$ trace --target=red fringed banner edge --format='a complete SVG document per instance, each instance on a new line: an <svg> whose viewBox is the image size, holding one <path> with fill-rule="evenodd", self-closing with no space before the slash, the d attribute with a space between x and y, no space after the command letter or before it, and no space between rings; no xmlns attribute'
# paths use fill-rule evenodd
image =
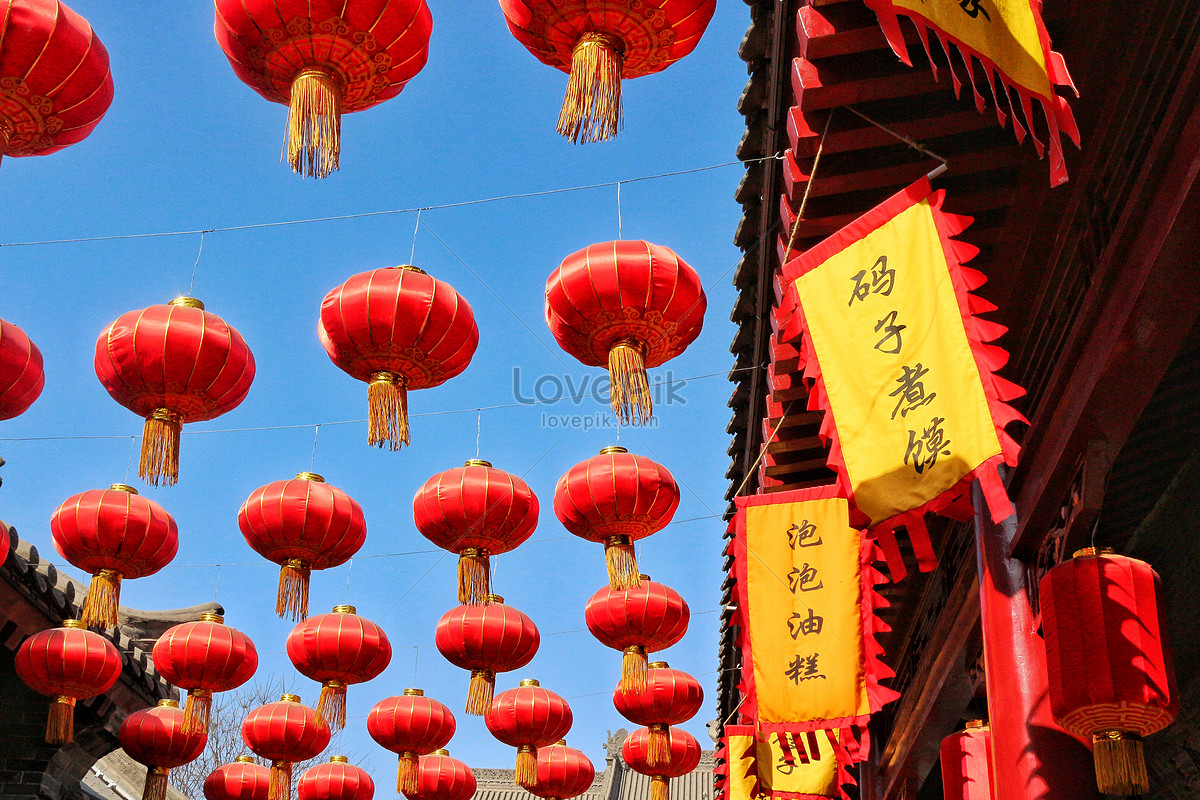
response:
<svg viewBox="0 0 1200 800"><path fill-rule="evenodd" d="M752 798L766 798L770 800L829 800L836 797L840 800L851 800L844 787L858 785L848 767L852 762L848 751L842 746L837 738L830 736L829 740L834 749L837 762L838 795L819 795L807 793L775 791L763 791L757 772L757 760L750 761L752 771L741 777L753 779ZM731 761L746 759L747 753L733 754L729 753L729 737L752 737L759 740L762 734L752 725L725 725L716 754L718 765L714 771L717 800L730 800L727 789ZM795 751L796 761L805 765L811 760L805 748L799 747ZM847 732L842 730L843 739ZM809 735L816 735L813 730Z"/></svg>

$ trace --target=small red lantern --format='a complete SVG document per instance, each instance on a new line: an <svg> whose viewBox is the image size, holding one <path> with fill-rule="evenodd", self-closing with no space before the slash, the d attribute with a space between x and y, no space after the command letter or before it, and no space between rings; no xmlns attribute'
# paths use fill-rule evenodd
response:
<svg viewBox="0 0 1200 800"><path fill-rule="evenodd" d="M461 468L455 468L434 475L418 490L414 498L414 518L417 529L435 545L459 555L458 570L458 602L465 604L484 604L490 592L490 556L513 550L529 538L537 526L539 505L536 497L524 479L492 467L490 462L472 458Z"/></svg>
<svg viewBox="0 0 1200 800"><path fill-rule="evenodd" d="M582 794L590 788L595 778L594 766L584 753L577 749L566 746L565 740L560 740L554 744L538 749L536 785L528 789L531 793L546 800L569 800Z"/></svg>
<svg viewBox="0 0 1200 800"><path fill-rule="evenodd" d="M1171 653L1167 637L1164 592L1159 575L1144 561L1087 548L1049 570L1039 584L1046 649L1050 705L1054 718L1070 733L1092 739L1098 787L1104 794L1127 795L1150 792L1141 739L1169 725L1178 715L1179 701Z"/></svg>
<svg viewBox="0 0 1200 800"><path fill-rule="evenodd" d="M34 691L52 698L45 733L45 741L53 745L73 742L73 719L76 700L90 698L107 692L122 674L122 659L115 646L105 637L87 630L81 621L65 620L62 627L39 632L25 640L19 648L14 663L17 674Z"/></svg>
<svg viewBox="0 0 1200 800"><path fill-rule="evenodd" d="M235 762L218 767L205 780L203 789L206 800L268 800L270 784L270 773L268 769L255 763L253 756L237 756Z"/></svg>
<svg viewBox="0 0 1200 800"><path fill-rule="evenodd" d="M81 612L83 623L111 629L117 626L121 580L141 578L158 572L175 557L178 547L178 531L176 521L158 503L140 496L134 488L123 484L112 484L108 490L92 490L71 496L59 506L51 517L50 526L55 549L71 564L93 575Z"/></svg>
<svg viewBox="0 0 1200 800"><path fill-rule="evenodd" d="M669 779L681 777L691 772L698 766L701 755L701 748L695 738L683 730L676 728L670 728L669 758L667 762L652 766L649 762L650 737L648 729L643 727L636 730L625 739L622 749L622 758L629 767L640 773L652 777L650 800L669 800Z"/></svg>
<svg viewBox="0 0 1200 800"><path fill-rule="evenodd" d="M635 588L640 584L633 543L660 530L669 523L679 503L679 489L673 477L666 468L647 458L631 454L621 446L605 447L599 455L576 464L560 478L555 490L554 509L557 517L568 531L587 540L604 544L609 582L613 589Z"/></svg>
<svg viewBox="0 0 1200 800"><path fill-rule="evenodd" d="M972 720L967 722L966 729L945 737L940 745L940 758L945 800L992 800L992 758L990 729L984 720Z"/></svg>
<svg viewBox="0 0 1200 800"><path fill-rule="evenodd" d="M474 774L470 767L459 760L449 757L449 752L444 749L437 749L432 754L420 756L418 770L418 788L414 791L404 793L409 800L471 800L475 793L477 784Z"/></svg>
<svg viewBox="0 0 1200 800"><path fill-rule="evenodd" d="M485 715L492 703L496 672L507 672L526 666L536 654L540 644L540 633L529 616L512 607L504 605L503 596L489 595L487 605L461 605L445 613L438 623L435 633L435 643L440 653L454 665L472 671L465 712L475 715Z"/></svg>
<svg viewBox="0 0 1200 800"><path fill-rule="evenodd" d="M585 605L585 621L590 632L604 645L623 652L622 677L621 687L624 691L634 693L642 691L646 684L647 652L665 649L677 643L685 635L690 619L690 609L680 594L665 585L651 581L648 576L642 575L637 589L617 590L607 587L596 592Z"/></svg>
<svg viewBox="0 0 1200 800"><path fill-rule="evenodd" d="M333 755L329 762L312 767L305 772L299 780L297 790L298 800L372 800L375 789L373 778L364 770L348 763L347 756Z"/></svg>
<svg viewBox="0 0 1200 800"><path fill-rule="evenodd" d="M323 476L303 471L295 479L270 483L253 491L239 511L238 524L248 544L263 557L281 565L276 611L281 618L288 616L295 620L307 617L310 572L314 569L326 569L342 565L356 553L365 541L366 525L361 507L345 492L326 483Z"/></svg>
<svg viewBox="0 0 1200 800"><path fill-rule="evenodd" d="M258 666L258 655L252 640L242 632L223 624L223 617L215 613L203 613L200 620L176 625L166 631L153 646L152 657L156 668L172 684L188 691L184 717L184 732L208 731L213 692L231 691L241 686L253 676Z"/></svg>
<svg viewBox="0 0 1200 800"><path fill-rule="evenodd" d="M574 720L568 703L558 694L540 687L536 679L521 680L519 687L502 692L494 697L491 707L485 716L485 724L493 736L503 743L517 748L515 782L528 790L536 785L538 748L547 746L565 737Z"/></svg>
<svg viewBox="0 0 1200 800"><path fill-rule="evenodd" d="M322 684L317 710L319 717L329 722L334 731L345 727L347 685L371 681L384 671L390 662L392 652L390 643L383 629L377 624L357 615L354 606L340 605L333 608L332 613L308 618L296 625L286 640L286 651L298 672Z"/></svg>
<svg viewBox="0 0 1200 800"><path fill-rule="evenodd" d="M635 725L647 726L649 738L646 760L647 766L656 767L668 762L671 756L670 747L669 726L682 724L693 717L699 710L703 702L703 691L698 681L687 673L670 668L666 662L649 663L645 678L645 686L641 691L627 692L619 684L612 697L617 711Z"/></svg>
<svg viewBox="0 0 1200 800"><path fill-rule="evenodd" d="M42 354L24 332L13 324L0 319L0 420L11 419L25 412L40 395L44 387L44 375ZM0 110L0 157L4 154L3 139L3 112ZM0 89L0 100L4 97Z"/></svg>
<svg viewBox="0 0 1200 800"><path fill-rule="evenodd" d="M367 729L372 738L383 747L399 755L397 782L397 791L403 793L417 792L420 785L418 757L443 747L450 741L456 729L456 721L450 709L438 701L425 697L422 689L405 689L403 696L386 697L373 707L367 718Z"/></svg>
<svg viewBox="0 0 1200 800"><path fill-rule="evenodd" d="M293 764L316 757L328 746L331 736L330 728L318 718L315 710L302 704L298 695L283 694L280 701L266 704L252 710L243 721L241 730L244 744L259 756L272 762L270 772L269 800L284 800L290 796Z"/></svg>
<svg viewBox="0 0 1200 800"><path fill-rule="evenodd" d="M643 241L616 241L592 245L567 257L548 279L545 298L546 321L559 346L587 366L608 366L610 381L610 404L623 424L643 424L653 417L653 402L645 369L660 365L682 353L700 334L707 302L698 274L670 249Z"/></svg>
<svg viewBox="0 0 1200 800"><path fill-rule="evenodd" d="M202 301L181 296L165 304L123 314L100 334L96 347L94 364L97 377L114 400L145 419L138 475L152 485L173 485L178 481L180 433L183 423L210 420L234 409L246 398L255 374L254 357L239 332L218 316L205 311Z"/></svg>
<svg viewBox="0 0 1200 800"><path fill-rule="evenodd" d="M334 364L355 378L368 383L369 419L368 444L382 447L386 442L393 451L410 442L406 392L438 386L466 369L478 345L478 331L470 305L448 283L434 279L412 265L358 273L328 293L322 303L317 334Z"/></svg>
<svg viewBox="0 0 1200 800"><path fill-rule="evenodd" d="M184 765L198 758L207 744L207 735L202 731L185 732L182 711L175 700L159 700L157 707L136 711L125 718L118 732L121 747L131 759L146 766L148 770L141 800L164 800L167 794L169 769Z"/></svg>

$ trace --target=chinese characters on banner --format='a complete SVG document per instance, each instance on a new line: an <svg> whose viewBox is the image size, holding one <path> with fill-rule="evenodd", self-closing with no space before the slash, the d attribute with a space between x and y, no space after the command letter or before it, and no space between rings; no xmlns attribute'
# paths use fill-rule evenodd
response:
<svg viewBox="0 0 1200 800"><path fill-rule="evenodd" d="M758 738L752 725L726 725L722 743L725 754L723 800L805 800L823 798L847 798L841 786L855 783L848 770L848 763L834 735L827 731L816 732L813 736L817 743L816 747L796 743L801 736L790 734L772 734Z"/></svg>

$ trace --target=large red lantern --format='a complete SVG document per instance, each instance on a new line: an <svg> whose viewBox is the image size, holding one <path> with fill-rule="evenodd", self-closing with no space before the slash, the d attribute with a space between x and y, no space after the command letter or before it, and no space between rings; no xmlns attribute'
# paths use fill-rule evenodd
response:
<svg viewBox="0 0 1200 800"><path fill-rule="evenodd" d="M293 480L276 481L254 490L239 510L238 524L248 544L263 557L281 565L276 611L279 616L300 619L307 616L310 572L314 569L320 570L339 566L352 558L365 541L366 525L361 507L345 492L324 482L323 476L303 471Z"/></svg>
<svg viewBox="0 0 1200 800"><path fill-rule="evenodd" d="M0 119L0 158L42 155L55 152L85 139L100 121L110 106L114 91L107 52L86 20L58 0L0 0Z"/></svg>
<svg viewBox="0 0 1200 800"><path fill-rule="evenodd" d="M372 800L375 789L373 778L364 770L348 763L347 756L333 755L328 763L316 765L305 772L298 782L297 791L298 800Z"/></svg>
<svg viewBox="0 0 1200 800"><path fill-rule="evenodd" d="M568 704L561 696L540 686L536 679L521 680L519 687L502 692L494 697L491 707L485 716L485 724L493 736L500 741L518 749L516 760L515 783L527 789L537 785L537 749L550 745L566 736L573 722L572 712Z"/></svg>
<svg viewBox="0 0 1200 800"><path fill-rule="evenodd" d="M640 583L633 542L653 534L669 523L679 503L680 493L674 478L665 467L645 457L631 454L622 446L605 447L599 455L576 464L560 478L555 490L554 509L557 517L568 531L587 540L604 544L609 582L613 589L636 588Z"/></svg>
<svg viewBox="0 0 1200 800"><path fill-rule="evenodd" d="M157 670L174 685L188 691L184 717L184 732L208 731L213 692L231 691L241 686L253 676L258 666L258 655L252 640L242 632L223 624L223 617L215 613L203 613L200 620L172 626L158 639L152 650L152 657Z"/></svg>
<svg viewBox="0 0 1200 800"><path fill-rule="evenodd" d="M169 770L191 762L200 756L207 743L207 735L199 730L188 732L184 730L184 714L174 699L159 700L157 707L136 711L125 718L118 732L121 747L129 757L148 768L141 800L163 800L167 795Z"/></svg>
<svg viewBox="0 0 1200 800"><path fill-rule="evenodd" d="M990 729L984 720L967 721L966 729L945 737L940 746L940 758L944 797L948 800L992 800L992 761Z"/></svg>
<svg viewBox="0 0 1200 800"><path fill-rule="evenodd" d="M417 529L437 546L459 555L458 570L458 601L464 604L484 604L490 592L490 556L513 550L529 538L537 527L539 502L527 483L519 477L495 468L487 461L471 458L460 468L454 468L434 475L418 490L414 498L414 518Z"/></svg>
<svg viewBox="0 0 1200 800"><path fill-rule="evenodd" d="M387 697L375 705L368 714L367 729L372 738L383 747L399 755L397 779L397 791L403 793L416 792L419 787L418 757L435 751L448 743L456 731L456 721L450 709L438 701L425 697L422 689L405 689L403 696Z"/></svg>
<svg viewBox="0 0 1200 800"><path fill-rule="evenodd" d="M371 681L384 671L390 662L392 652L390 642L381 626L357 615L354 606L340 605L333 608L332 613L310 617L296 625L286 640L286 651L298 672L322 684L317 709L318 716L329 722L334 731L345 727L347 685Z"/></svg>
<svg viewBox="0 0 1200 800"><path fill-rule="evenodd" d="M270 773L268 769L255 763L252 756L238 756L235 762L223 765L212 771L205 780L203 789L206 800L268 800L270 784Z"/></svg>
<svg viewBox="0 0 1200 800"><path fill-rule="evenodd" d="M1178 715L1179 701L1171 653L1167 637L1164 592L1159 575L1144 561L1087 548L1048 571L1039 585L1046 648L1051 712L1067 731L1092 740L1098 786L1102 793L1118 795L1147 794L1149 789L1141 739L1169 725Z"/></svg>
<svg viewBox="0 0 1200 800"><path fill-rule="evenodd" d="M125 313L104 330L97 341L94 364L97 377L114 400L145 419L138 475L152 485L173 485L178 481L180 432L184 423L211 420L237 407L247 395L255 374L254 357L239 332L218 316L204 310L202 301L182 296L167 303Z"/></svg>
<svg viewBox="0 0 1200 800"><path fill-rule="evenodd" d="M699 764L701 753L700 745L693 736L678 728L670 728L669 758L666 763L649 764L650 734L648 728L638 728L625 739L622 749L622 758L629 767L641 774L652 777L650 800L669 800L669 781L692 772Z"/></svg>
<svg viewBox="0 0 1200 800"><path fill-rule="evenodd" d="M414 791L404 793L409 800L471 800L475 793L477 786L476 778L470 767L462 762L449 756L449 752L444 749L437 749L432 754L420 756L418 770L418 788Z"/></svg>
<svg viewBox="0 0 1200 800"><path fill-rule="evenodd" d="M175 557L178 547L178 533L176 521L158 503L140 496L134 488L123 484L112 484L108 490L92 490L71 496L59 506L51 517L50 526L55 549L71 564L93 575L82 609L81 618L85 624L112 629L118 625L120 586L123 578L141 578L158 572Z"/></svg>
<svg viewBox="0 0 1200 800"><path fill-rule="evenodd" d="M500 0L510 32L541 62L570 74L557 131L575 143L604 141L616 135L622 127L621 81L659 72L693 51L714 14L716 0L650 0L641 3L622 0Z"/></svg>
<svg viewBox="0 0 1200 800"><path fill-rule="evenodd" d="M331 736L330 727L318 718L315 710L301 703L297 695L283 694L280 701L269 703L253 709L243 721L241 730L244 743L256 754L271 762L269 800L286 800L290 795L293 764L316 757L328 746Z"/></svg>
<svg viewBox="0 0 1200 800"><path fill-rule="evenodd" d="M73 719L76 700L90 698L108 691L121 675L122 663L120 653L108 639L87 629L81 621L65 620L62 627L39 632L25 640L18 649L14 663L17 674L34 691L52 698L44 739L49 744L63 744L73 741Z"/></svg>
<svg viewBox="0 0 1200 800"><path fill-rule="evenodd" d="M314 3L301 0L216 0L215 37L238 77L268 100L289 106L288 134L284 155L294 172L324 178L339 167L341 114L364 110L398 95L426 63L433 20L424 0L374 0L352 3Z"/></svg>
<svg viewBox="0 0 1200 800"><path fill-rule="evenodd" d="M393 451L410 442L407 405L407 391L438 386L466 369L478 345L478 331L470 305L447 283L433 278L412 265L358 273L328 293L322 303L317 333L333 363L356 379L368 383L369 419L368 444L382 447L386 442Z"/></svg>
<svg viewBox="0 0 1200 800"><path fill-rule="evenodd" d="M607 586L596 592L585 605L585 621L590 632L604 645L623 652L622 679L621 685L625 692L640 692L645 688L648 652L666 649L681 640L685 634L690 620L690 610L686 602L676 591L643 575L637 588L617 591Z"/></svg>
<svg viewBox="0 0 1200 800"><path fill-rule="evenodd" d="M643 241L616 241L592 245L568 256L550 276L546 284L545 305L546 321L559 346L587 366L608 366L611 406L623 424L643 424L653 416L653 401L645 369L658 366L683 352L700 334L707 302L698 274L670 249Z"/></svg>
<svg viewBox="0 0 1200 800"><path fill-rule="evenodd" d="M577 749L566 746L565 740L560 740L550 746L539 748L537 758L537 774L536 785L528 789L531 793L545 800L569 800L582 794L590 788L595 778L594 766L584 753Z"/></svg>
<svg viewBox="0 0 1200 800"><path fill-rule="evenodd" d="M0 420L7 420L23 414L40 395L44 387L43 359L40 351L20 328L11 323L0 319ZM0 133L0 158L4 151L2 137ZM0 121L0 131L4 130Z"/></svg>
<svg viewBox="0 0 1200 800"><path fill-rule="evenodd" d="M698 681L692 676L679 670L671 669L666 662L653 662L648 665L644 689L628 693L619 684L613 695L614 704L618 712L635 725L647 726L649 738L646 762L648 766L656 767L668 762L671 756L669 726L682 724L693 717L699 710L703 702L703 691Z"/></svg>
<svg viewBox="0 0 1200 800"><path fill-rule="evenodd" d="M496 672L506 672L518 669L528 664L536 654L540 644L540 634L532 620L519 610L504 604L503 596L490 595L486 605L460 605L445 613L439 621L435 633L435 643L440 653L454 665L472 671L465 711L475 715L486 715L493 699Z"/></svg>

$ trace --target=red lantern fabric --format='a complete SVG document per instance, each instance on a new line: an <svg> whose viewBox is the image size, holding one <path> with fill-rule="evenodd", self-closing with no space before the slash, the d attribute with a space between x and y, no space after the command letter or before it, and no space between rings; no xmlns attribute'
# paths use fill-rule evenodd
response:
<svg viewBox="0 0 1200 800"><path fill-rule="evenodd" d="M294 172L322 178L339 168L341 114L364 110L398 95L426 63L433 19L424 0L370 0L354 3L308 2L304 0L216 0L215 36L237 76L266 99L289 106L288 135L284 155Z"/></svg>
<svg viewBox="0 0 1200 800"><path fill-rule="evenodd" d="M22 330L13 324L0 319L0 421L13 418L25 412L40 395L44 387L44 372L41 352ZM3 156L3 123L0 122L0 157ZM0 121L4 118L0 109Z"/></svg>
<svg viewBox="0 0 1200 800"><path fill-rule="evenodd" d="M500 596L490 594L487 605L460 605L445 613L439 621L435 633L435 644L440 653L455 666L472 671L465 712L476 715L486 715L493 699L496 672L508 672L526 666L536 654L540 645L540 633L531 619L519 610L505 604Z"/></svg>
<svg viewBox="0 0 1200 800"><path fill-rule="evenodd" d="M698 681L692 676L682 671L670 668L666 662L649 663L645 678L645 686L641 691L628 692L619 684L613 694L614 705L619 713L635 725L647 726L649 733L649 742L646 762L648 766L655 767L668 762L670 758L669 726L682 724L693 717L699 710L703 702L703 691Z"/></svg>
<svg viewBox="0 0 1200 800"><path fill-rule="evenodd" d="M44 739L49 744L65 744L73 741L73 721L75 701L101 695L114 685L122 671L121 655L107 638L87 630L82 621L65 620L62 627L39 632L25 640L18 649L14 662L17 675L34 691L52 698Z"/></svg>
<svg viewBox="0 0 1200 800"><path fill-rule="evenodd" d="M125 718L118 732L121 747L130 758L146 766L148 770L141 800L163 800L167 795L169 770L191 762L200 756L207 743L207 734L201 730L184 731L184 714L175 700L161 700L156 707L137 711Z"/></svg>
<svg viewBox="0 0 1200 800"><path fill-rule="evenodd" d="M322 684L317 710L318 716L328 722L335 731L345 727L347 685L374 680L390 663L392 652L390 643L382 627L358 615L354 606L338 605L331 613L310 617L296 625L286 640L286 652L299 673Z"/></svg>
<svg viewBox="0 0 1200 800"><path fill-rule="evenodd" d="M491 707L485 716L485 724L494 737L505 744L518 748L516 761L515 782L528 790L537 783L537 750L565 737L573 722L572 712L567 702L559 695L541 687L536 679L521 680L519 687L502 692L494 697Z"/></svg>
<svg viewBox="0 0 1200 800"><path fill-rule="evenodd" d="M707 302L698 274L669 248L638 240L606 242L592 245L568 256L547 280L545 303L546 321L559 346L587 366L608 366L610 381L610 403L623 424L643 424L653 417L653 402L646 371L680 355L701 332Z"/></svg>
<svg viewBox="0 0 1200 800"><path fill-rule="evenodd" d="M944 797L948 800L992 800L992 757L990 728L979 719L967 723L967 728L944 738L940 746L940 758Z"/></svg>
<svg viewBox="0 0 1200 800"><path fill-rule="evenodd" d="M366 525L361 507L344 491L326 483L323 477L314 473L303 472L291 480L273 482L254 490L239 510L238 524L248 544L263 557L281 565L276 611L279 617L307 618L310 571L337 567L352 558L365 541Z"/></svg>
<svg viewBox="0 0 1200 800"><path fill-rule="evenodd" d="M258 655L252 640L242 632L223 624L223 616L213 613L203 613L200 620L176 625L168 629L154 644L152 656L156 669L172 684L188 691L184 720L184 732L208 731L213 692L231 691L246 683L254 674L258 665Z"/></svg>
<svg viewBox="0 0 1200 800"><path fill-rule="evenodd" d="M369 419L368 444L382 447L386 442L393 451L410 442L407 406L407 391L438 386L466 369L478 345L478 331L470 305L447 282L437 280L415 267L408 265L358 273L328 293L322 303L317 334L334 364L354 378L368 383Z"/></svg>
<svg viewBox="0 0 1200 800"><path fill-rule="evenodd" d="M99 380L114 400L145 419L139 473L148 483L174 485L178 479L179 440L182 424L210 420L236 408L247 395L255 374L255 359L240 333L218 316L204 310L204 304L193 298L179 297L167 303L125 313L99 334L93 363Z"/></svg>
<svg viewBox="0 0 1200 800"><path fill-rule="evenodd" d="M590 788L595 778L594 766L584 753L574 748L566 746L565 741L560 741L550 746L539 748L537 758L537 784L529 789L531 793L546 800L569 800L582 794Z"/></svg>
<svg viewBox="0 0 1200 800"><path fill-rule="evenodd" d="M701 755L700 746L696 739L686 732L677 728L670 728L670 756L668 762L650 766L649 761L650 737L648 728L638 728L625 739L622 749L622 758L630 768L652 778L650 800L669 800L669 779L683 776L691 772L698 766Z"/></svg>
<svg viewBox="0 0 1200 800"><path fill-rule="evenodd" d="M350 764L345 756L331 756L330 762L312 767L303 774L298 783L297 792L298 800L372 800L375 789L373 779L365 770Z"/></svg>
<svg viewBox="0 0 1200 800"><path fill-rule="evenodd" d="M253 709L243 721L241 731L244 744L260 757L272 762L270 772L269 800L284 800L290 796L293 764L316 757L328 746L331 736L330 728L318 718L315 710L301 703L297 695L283 694L280 701L269 703Z"/></svg>
<svg viewBox="0 0 1200 800"><path fill-rule="evenodd" d="M476 778L470 767L459 760L449 757L449 751L442 749L437 749L432 754L420 756L418 770L418 788L414 791L404 793L409 800L471 800L475 793L477 786Z"/></svg>
<svg viewBox="0 0 1200 800"><path fill-rule="evenodd" d="M462 468L454 468L434 475L418 490L414 498L414 520L418 531L437 546L459 555L458 570L458 601L464 604L484 604L491 591L489 556L513 550L529 538L537 526L539 507L538 500L526 482L517 476L495 468L487 461L471 458Z"/></svg>
<svg viewBox="0 0 1200 800"><path fill-rule="evenodd" d="M209 774L204 783L203 789L206 800L268 800L270 781L270 772L268 768L256 764L251 756L239 756L234 763L222 765Z"/></svg>
<svg viewBox="0 0 1200 800"><path fill-rule="evenodd" d="M442 748L450 741L456 729L456 721L450 709L443 704L425 696L421 689L406 689L403 695L386 698L375 705L368 714L367 729L372 738L383 747L399 755L397 782L397 791L403 793L417 792L420 785L418 757Z"/></svg>
<svg viewBox="0 0 1200 800"><path fill-rule="evenodd" d="M647 652L667 649L682 639L687 630L690 619L690 610L685 600L674 590L643 575L637 588L626 590L615 590L609 587L600 588L585 605L585 621L591 634L606 646L623 652L622 686L626 692L641 692L646 684Z"/></svg>
<svg viewBox="0 0 1200 800"><path fill-rule="evenodd" d="M178 531L176 521L158 503L140 496L134 488L123 484L112 484L108 490L92 490L71 496L59 506L51 517L50 526L55 549L68 563L93 575L80 615L85 624L114 629L118 624L120 586L123 578L141 578L158 572L174 558L178 549Z"/></svg>
<svg viewBox="0 0 1200 800"><path fill-rule="evenodd" d="M509 30L539 61L569 74L569 82L556 130L576 143L604 141L616 135L623 125L621 101L621 81L659 72L694 50L714 13L717 0L649 0L635 3L622 0L500 0Z"/></svg>

